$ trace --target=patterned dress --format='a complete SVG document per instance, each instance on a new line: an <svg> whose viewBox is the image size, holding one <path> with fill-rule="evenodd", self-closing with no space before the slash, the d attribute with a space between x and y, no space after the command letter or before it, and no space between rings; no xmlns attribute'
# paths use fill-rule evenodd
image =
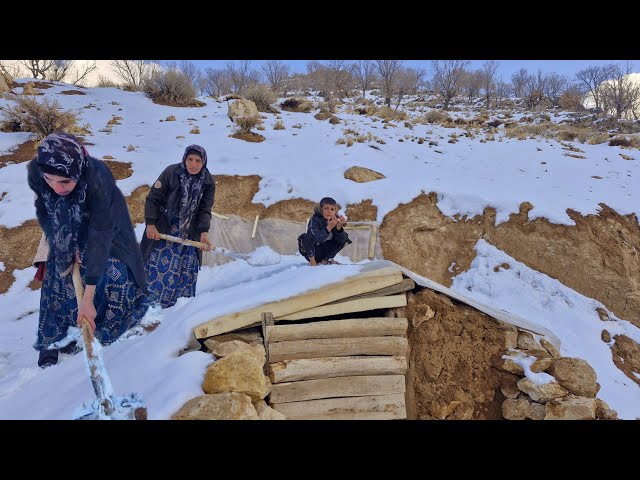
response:
<svg viewBox="0 0 640 480"><path fill-rule="evenodd" d="M150 299L164 308L174 305L179 297L194 297L195 293L199 267L198 251L196 247L163 240L159 240L145 262L145 271ZM170 235L178 237L185 238L184 232L179 231L179 217L174 217L171 221Z"/></svg>
<svg viewBox="0 0 640 480"><path fill-rule="evenodd" d="M109 257L105 271L96 286L94 302L97 311L95 337L104 345L110 344L121 336L124 332L138 324L149 307L149 301L141 288L136 285L127 266L117 258ZM44 349L66 337L68 327L76 325L78 306L71 274L62 277L57 274L55 267L55 253L51 250L47 264L46 273L43 281L40 305L40 315L35 348L39 350ZM81 264L80 271L84 282L85 276L85 266Z"/></svg>

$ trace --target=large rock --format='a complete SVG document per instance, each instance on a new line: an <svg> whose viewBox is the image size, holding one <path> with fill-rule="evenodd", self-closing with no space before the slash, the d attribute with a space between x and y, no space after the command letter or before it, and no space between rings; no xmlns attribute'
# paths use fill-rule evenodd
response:
<svg viewBox="0 0 640 480"><path fill-rule="evenodd" d="M532 333L525 331L519 331L518 334L517 345L519 349L526 350L540 350L541 346L535 339Z"/></svg>
<svg viewBox="0 0 640 480"><path fill-rule="evenodd" d="M228 116L234 123L240 117L259 117L258 109L253 101L245 99L240 99L233 102L229 102L228 107Z"/></svg>
<svg viewBox="0 0 640 480"><path fill-rule="evenodd" d="M344 174L344 178L354 181L358 183L364 183L386 178L383 174L367 168L357 166L353 166L348 169Z"/></svg>
<svg viewBox="0 0 640 480"><path fill-rule="evenodd" d="M222 343L217 345L212 351L213 355L217 358L224 358L235 352L246 352L257 356L261 361L263 366L266 359L266 354L264 346L258 343L250 344L237 340L234 340Z"/></svg>
<svg viewBox="0 0 640 480"><path fill-rule="evenodd" d="M509 359L505 359L501 366L502 370L521 376L524 375L524 371L523 367L513 361L513 360Z"/></svg>
<svg viewBox="0 0 640 480"><path fill-rule="evenodd" d="M236 351L210 365L207 370L202 388L206 393L235 392L243 393L251 397L254 402L263 399L269 394L271 388L270 380L263 374L263 361L255 353L247 351Z"/></svg>
<svg viewBox="0 0 640 480"><path fill-rule="evenodd" d="M257 413L260 420L285 420L287 416L273 409L272 407L268 406L264 400L261 400L255 404L255 408Z"/></svg>
<svg viewBox="0 0 640 480"><path fill-rule="evenodd" d="M539 385L534 383L527 378L522 378L517 384L518 388L523 392L530 396L535 401L541 403L545 403L551 400L561 397L566 396L569 392L557 383L552 381L548 383Z"/></svg>
<svg viewBox="0 0 640 480"><path fill-rule="evenodd" d="M505 329L505 346L507 350L518 348L517 347L518 331L516 327Z"/></svg>
<svg viewBox="0 0 640 480"><path fill-rule="evenodd" d="M177 413L172 416L172 420L258 420L259 416L249 396L235 392L226 392L217 394L203 395L192 399L185 403Z"/></svg>
<svg viewBox="0 0 640 480"><path fill-rule="evenodd" d="M557 348L549 341L543 338L540 341L541 344L548 352L553 358L557 358L561 357L561 355Z"/></svg>
<svg viewBox="0 0 640 480"><path fill-rule="evenodd" d="M263 343L263 341L261 333L255 330L242 330L219 335L211 337L204 341L204 345L211 351L220 344L234 340L236 340L251 344L256 343Z"/></svg>
<svg viewBox="0 0 640 480"><path fill-rule="evenodd" d="M502 407L502 413L504 418L510 420L523 420L525 419L540 420L544 419L546 410L545 406L538 403L532 402L523 397L516 399L508 399L503 402Z"/></svg>
<svg viewBox="0 0 640 480"><path fill-rule="evenodd" d="M596 419L611 420L615 420L619 418L616 411L611 409L607 403L600 399L596 397Z"/></svg>
<svg viewBox="0 0 640 480"><path fill-rule="evenodd" d="M7 83L7 82L1 72L0 74L0 95L9 91L10 91L10 87L11 83Z"/></svg>
<svg viewBox="0 0 640 480"><path fill-rule="evenodd" d="M535 361L530 367L532 372L537 373L545 371L554 363L554 359L550 357L546 357L544 358L540 358Z"/></svg>
<svg viewBox="0 0 640 480"><path fill-rule="evenodd" d="M594 370L586 361L576 358L562 357L556 360L550 369L549 367L548 373L554 376L558 383L574 395L591 398L594 398L597 392L596 379L596 374Z"/></svg>
<svg viewBox="0 0 640 480"><path fill-rule="evenodd" d="M588 398L570 395L570 396L549 401L546 405L546 413L545 420L591 420L595 419L596 413L596 400L593 398Z"/></svg>

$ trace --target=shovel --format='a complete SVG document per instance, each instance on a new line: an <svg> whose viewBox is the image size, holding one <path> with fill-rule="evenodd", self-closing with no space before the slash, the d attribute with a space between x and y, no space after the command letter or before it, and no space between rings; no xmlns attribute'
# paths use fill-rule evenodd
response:
<svg viewBox="0 0 640 480"><path fill-rule="evenodd" d="M232 258L237 259L248 261L251 256L250 254L243 254L232 251L223 247L211 247L205 243L187 239L182 239L178 237L160 233L160 238L170 242L179 243L196 247L204 250L205 251L209 251L221 253L227 256Z"/></svg>
<svg viewBox="0 0 640 480"><path fill-rule="evenodd" d="M83 317L81 327L84 343L84 348L91 381L97 400L88 404L83 405L83 413L75 419L82 420L98 420L103 419L126 420L147 420L147 410L141 398L134 393L120 397L113 396L112 386L100 353L101 346L94 336L89 321ZM72 275L77 301L79 306L85 293L79 269L79 264L75 261Z"/></svg>

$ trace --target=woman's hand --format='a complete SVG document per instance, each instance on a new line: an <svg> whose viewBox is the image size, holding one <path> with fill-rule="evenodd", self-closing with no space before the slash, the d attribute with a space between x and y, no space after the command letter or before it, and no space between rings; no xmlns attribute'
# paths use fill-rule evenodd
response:
<svg viewBox="0 0 640 480"><path fill-rule="evenodd" d="M82 328L82 318L86 318L89 323L93 332L96 328L95 320L97 313L95 308L93 304L93 295L87 295L85 291L84 298L80 304L78 310L77 324L79 328ZM90 286L86 288L89 290ZM92 287L95 289L95 286Z"/></svg>
<svg viewBox="0 0 640 480"><path fill-rule="evenodd" d="M202 249L206 251L210 251L213 247L212 243L210 241L208 236L208 232L202 232L200 238L200 242L205 244L208 245L208 248L203 247Z"/></svg>
<svg viewBox="0 0 640 480"><path fill-rule="evenodd" d="M160 235L155 225L147 225L146 230L146 235L148 239L155 240L160 240Z"/></svg>

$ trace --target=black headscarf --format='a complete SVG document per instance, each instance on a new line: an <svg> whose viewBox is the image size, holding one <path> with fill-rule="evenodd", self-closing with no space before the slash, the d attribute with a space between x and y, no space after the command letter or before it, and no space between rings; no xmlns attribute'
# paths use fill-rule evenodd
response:
<svg viewBox="0 0 640 480"><path fill-rule="evenodd" d="M78 248L78 236L85 206L87 185L86 180L86 171L88 163L88 153L75 136L67 133L55 133L47 136L38 147L36 165L46 172L70 178L76 182L74 190L66 196L61 196L48 186L43 177L42 197L48 214L51 218L54 233L52 241L54 249L56 270L59 275L65 276L72 271L75 253Z"/></svg>
<svg viewBox="0 0 640 480"><path fill-rule="evenodd" d="M182 235L186 235L186 231L193 216L197 209L202 196L202 187L205 177L208 173L206 168L207 162L207 154L203 147L194 144L187 147L183 155L181 168L178 171L181 187L181 197L177 207L178 211L173 213L179 215L179 230ZM197 174L193 175L189 173L186 167L186 159L192 153L200 156L204 162L201 171Z"/></svg>

